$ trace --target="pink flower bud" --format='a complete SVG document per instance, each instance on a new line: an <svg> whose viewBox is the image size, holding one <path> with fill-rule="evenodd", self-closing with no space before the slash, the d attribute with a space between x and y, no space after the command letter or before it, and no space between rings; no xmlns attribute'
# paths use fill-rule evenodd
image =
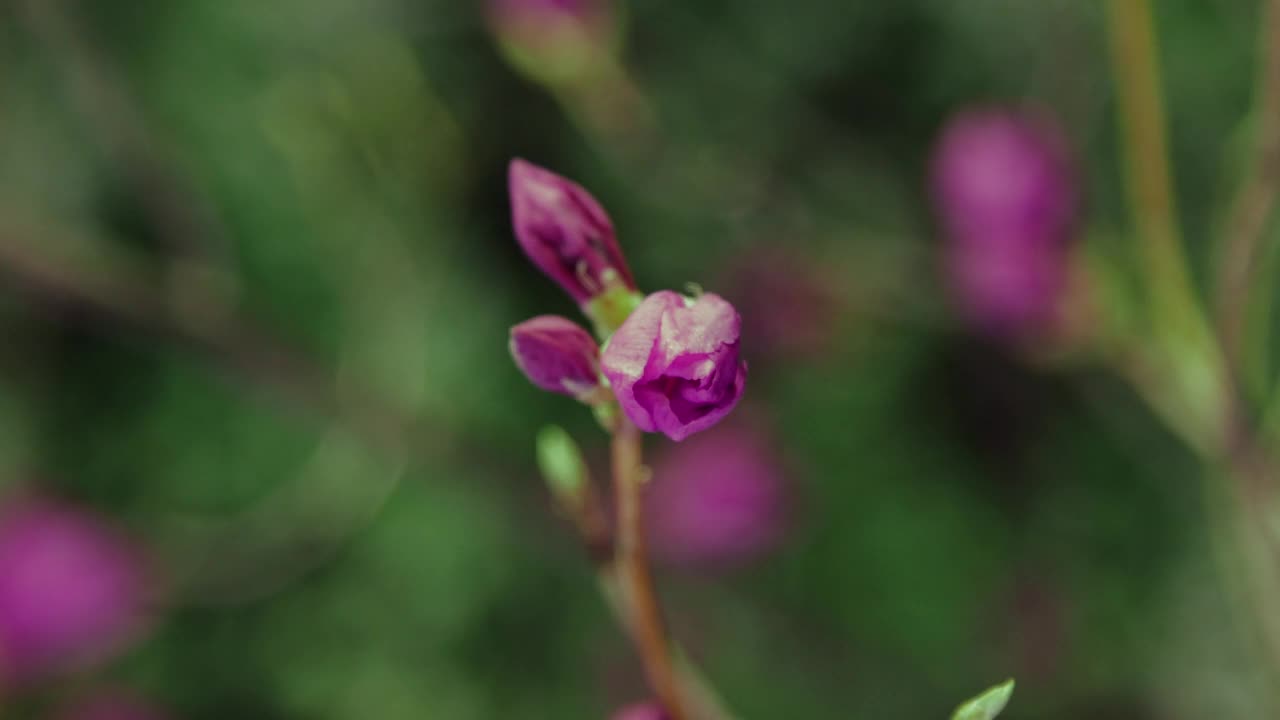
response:
<svg viewBox="0 0 1280 720"><path fill-rule="evenodd" d="M785 475L766 435L733 425L721 425L670 449L654 463L653 479L645 498L650 540L655 555L666 563L698 567L729 567L744 564L774 548L782 538L786 524Z"/></svg>
<svg viewBox="0 0 1280 720"><path fill-rule="evenodd" d="M1068 269L1067 252L1076 211L1076 192L1060 133L1050 123L1006 110L990 109L965 112L953 119L943 132L934 157L933 186L937 210L948 241L946 262L958 304L975 325L998 336L1015 337L1045 331L1054 321L1067 284Z"/></svg>
<svg viewBox="0 0 1280 720"><path fill-rule="evenodd" d="M668 720L669 716L658 703L638 703L621 708L612 716L611 720Z"/></svg>
<svg viewBox="0 0 1280 720"><path fill-rule="evenodd" d="M580 304L586 303L613 285L620 284L634 291L635 284L616 239L612 223L604 210L586 190L569 180L523 160L514 159L509 167L509 190L515 233L522 248L535 265L560 285Z"/></svg>
<svg viewBox="0 0 1280 720"><path fill-rule="evenodd" d="M671 291L660 291L647 297L611 337L600 363L624 412L635 425L646 432L660 432L677 441L715 424L731 411L743 394L748 367L739 357L740 316L729 302L710 292L691 302Z"/></svg>
<svg viewBox="0 0 1280 720"><path fill-rule="evenodd" d="M548 391L568 395L587 402L599 387L598 345L592 335L571 320L559 316L546 315L533 318L511 328L509 347L515 363L534 385Z"/></svg>
<svg viewBox="0 0 1280 720"><path fill-rule="evenodd" d="M46 500L20 500L0 510L0 677L6 682L24 682L103 658L122 645L140 625L147 588L145 565L138 548L114 530L87 513Z"/></svg>

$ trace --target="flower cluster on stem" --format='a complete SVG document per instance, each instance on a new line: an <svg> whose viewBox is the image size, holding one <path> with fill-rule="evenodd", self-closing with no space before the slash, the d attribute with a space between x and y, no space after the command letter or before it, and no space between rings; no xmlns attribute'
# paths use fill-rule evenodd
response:
<svg viewBox="0 0 1280 720"><path fill-rule="evenodd" d="M509 168L511 209L516 238L531 262L569 294L590 321L603 349L586 329L565 317L542 315L518 324L511 329L509 347L517 368L538 388L572 397L592 408L612 438L612 465L615 529L608 543L601 539L604 515L575 445L563 430L549 428L539 436L539 461L558 504L575 522L591 554L598 560L602 586L635 644L651 690L668 720L723 719L728 715L672 647L654 584L645 540L642 496L649 472L642 460L642 432L661 433L678 442L717 423L735 407L744 391L748 367L739 354L741 318L730 303L709 292L692 299L668 290L642 295L622 254L612 222L602 207L581 185L518 158Z"/></svg>

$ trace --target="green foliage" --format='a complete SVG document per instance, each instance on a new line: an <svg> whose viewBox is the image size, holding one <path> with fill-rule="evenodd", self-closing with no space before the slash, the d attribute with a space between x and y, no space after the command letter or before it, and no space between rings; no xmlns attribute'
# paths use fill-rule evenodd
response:
<svg viewBox="0 0 1280 720"><path fill-rule="evenodd" d="M664 607L677 636L744 719L935 718L989 678L1016 675L1024 687L1015 715L1045 720L1190 714L1232 720L1273 716L1249 702L1257 667L1234 633L1230 599L1213 590L1194 458L1105 366L1120 347L1069 364L977 340L952 313L928 193L929 149L948 114L972 102L1029 102L1065 122L1086 197L1080 228L1103 285L1094 325L1111 338L1140 326L1099 6L1077 0L630 1L622 64L642 104L618 112L609 93L551 93L510 68L487 29L483 3L448 0L141 0L125 4L53 1L85 32L81 45L49 42L15 9L0 9L0 251L19 246L37 268L69 256L97 274L130 267L128 282L87 284L156 305L154 315L122 320L20 276L0 254L0 492L45 489L109 514L151 547L162 577L154 622L124 657L65 686L131 685L187 718L521 720L599 718L646 694L625 635L610 621L582 552L537 478L570 499L606 460L605 436L580 404L532 389L506 357L506 328L538 312L581 313L525 261L510 232L504 167L522 156L579 180L607 207L641 288L681 288L691 279L743 306L759 292L771 310L782 294L736 274L751 261L791 274L781 255L813 274L829 303L819 350L780 354L749 315L742 345L752 374L735 418L770 433L787 465L788 523L779 549L741 568L661 568ZM1212 270L1210 243L1248 149L1239 142L1251 86L1256 4L1169 0L1158 5L1180 210L1201 286ZM966 705L966 719L995 717L1013 682ZM1181 382L1196 386L1209 365L1193 346ZM596 312L614 324L636 299L624 293ZM650 438L645 459L659 472L670 443ZM103 76L74 63L83 46ZM123 115L97 93L118 88ZM172 318L196 319L186 333L164 326ZM30 702L58 701L60 684Z"/></svg>

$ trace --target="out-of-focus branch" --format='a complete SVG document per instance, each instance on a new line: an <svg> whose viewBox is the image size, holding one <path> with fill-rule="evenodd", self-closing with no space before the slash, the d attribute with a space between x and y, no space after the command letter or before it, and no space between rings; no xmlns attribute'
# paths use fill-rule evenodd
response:
<svg viewBox="0 0 1280 720"><path fill-rule="evenodd" d="M1225 233L1217 284L1217 310L1219 329L1231 368L1239 375L1251 295L1256 284L1269 222L1275 211L1277 196L1280 192L1280 0L1268 0L1261 11L1258 79L1255 94L1255 135L1250 169L1233 202Z"/></svg>
<svg viewBox="0 0 1280 720"><path fill-rule="evenodd" d="M1138 237L1139 269L1147 295L1145 305L1151 332L1148 352L1156 380L1170 399L1167 404L1200 440L1196 445L1215 455L1231 443L1236 408L1218 344L1193 287L1179 231L1170 166L1154 23L1150 0L1108 0L1108 19L1126 185Z"/></svg>
<svg viewBox="0 0 1280 720"><path fill-rule="evenodd" d="M1140 240L1139 244L1152 312L1158 315L1183 312L1189 304L1194 305L1194 297L1180 238L1171 179L1156 42L1149 0L1109 0L1109 11L1113 65L1123 144L1125 169L1130 202Z"/></svg>
<svg viewBox="0 0 1280 720"><path fill-rule="evenodd" d="M1108 0L1108 15L1126 178L1139 238L1140 260L1146 286L1148 311L1156 342L1135 355L1126 377L1210 465L1226 468L1224 488L1234 501L1225 521L1237 527L1232 538L1237 551L1252 557L1260 546L1273 564L1276 548L1260 511L1271 502L1272 466L1243 407L1233 356L1225 360L1194 293L1179 234L1168 154L1154 23L1149 0ZM1231 241L1245 246L1228 248L1229 263L1242 263L1244 268L1226 267L1224 273L1242 272L1246 284L1256 246L1272 204L1270 170L1263 161L1258 169L1264 174L1246 183L1233 232L1242 233ZM1241 586L1243 606L1255 609L1253 620L1273 662L1280 658L1280 636L1268 610L1275 595L1275 574L1250 568L1250 582ZM1229 294L1239 278L1229 277L1218 290ZM1236 343L1239 327L1224 331L1224 338ZM1206 479L1206 490L1212 491L1217 473ZM1220 570L1226 578L1233 575L1225 564ZM1276 34L1274 28L1263 36L1271 40ZM1262 74L1269 78L1274 71L1268 68ZM1270 60L1274 48L1264 51ZM1266 119L1260 132L1268 132Z"/></svg>
<svg viewBox="0 0 1280 720"><path fill-rule="evenodd" d="M92 264L55 258L49 247L68 247L67 243L51 241L53 230L14 223L14 213L0 213L9 220L0 224L0 278L45 306L78 310L127 329L164 338L184 346L245 379L272 398L310 417L335 421L372 446L397 453L410 452L417 456L434 457L453 441L445 430L437 427L425 428L412 414L368 391L341 392L334 380L335 374L248 318L229 312L200 316L186 312L144 274L121 258L94 253Z"/></svg>
<svg viewBox="0 0 1280 720"><path fill-rule="evenodd" d="M61 78L65 94L79 117L81 126L91 143L97 147L130 190L157 239L173 254L175 276L169 279L172 292L189 292L185 272L190 265L216 266L231 251L231 243L217 211L182 170L173 151L147 121L137 102L109 59L98 47L65 0L24 0L19 9L26 28L43 46L46 56ZM224 272L217 287L224 292L234 291L234 277Z"/></svg>
<svg viewBox="0 0 1280 720"><path fill-rule="evenodd" d="M19 0L15 13L61 81L60 88L75 114L89 146L96 148L139 210L148 236L157 241L163 254L160 274L94 238L57 237L62 232L41 221L22 225L13 212L0 211L0 280L34 300L37 308L72 308L92 319L181 347L325 432L319 451L341 446L346 435L399 466L393 477L363 483L362 506L345 508L351 515L343 529L378 509L402 475L404 461L432 468L448 456L466 456L473 467L484 466L496 476L506 469L498 458L465 443L447 428L420 418L408 407L338 371L244 313L238 303L238 281L228 262L233 244L217 208L183 167L177 152L148 121L142 107L69 0ZM324 543L293 548L272 539L270 529L281 516L305 518L306 508L289 502L297 488L287 484L248 511L211 522L196 518L180 518L183 561L207 559L209 567L188 566L182 589L202 601L231 599L220 585L232 577L239 597L277 588L327 556L340 539L327 527ZM296 553L303 558L283 570L277 565L264 574L246 574L235 568L234 557ZM75 252L56 253L70 239Z"/></svg>

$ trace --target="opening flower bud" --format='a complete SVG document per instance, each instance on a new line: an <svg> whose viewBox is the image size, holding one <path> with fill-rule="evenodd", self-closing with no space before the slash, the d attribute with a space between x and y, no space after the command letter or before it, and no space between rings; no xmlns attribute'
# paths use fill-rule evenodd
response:
<svg viewBox="0 0 1280 720"><path fill-rule="evenodd" d="M660 432L677 441L717 423L732 410L744 392L747 368L739 356L740 316L730 303L711 292L691 301L672 291L661 291L648 296L615 332L601 358L601 365L624 412L637 427L648 432Z"/></svg>
<svg viewBox="0 0 1280 720"><path fill-rule="evenodd" d="M545 390L571 396L588 403L594 403L604 391L599 382L599 348L589 332L569 319L560 316L544 315L523 322L511 328L509 348L515 363L534 385Z"/></svg>
<svg viewBox="0 0 1280 720"><path fill-rule="evenodd" d="M520 159L514 159L509 166L509 190L515 234L522 248L535 265L567 291L578 303L584 305L605 292L620 287L634 291L635 283L617 242L613 226L606 212L586 190L572 181Z"/></svg>
<svg viewBox="0 0 1280 720"><path fill-rule="evenodd" d="M1067 285L1068 263L1067 253L1074 221L1076 192L1060 133L1045 120L1006 110L991 109L963 112L949 123L939 141L934 160L933 187L939 218L947 237L945 264L959 307L978 328L999 336L1014 337L1044 333L1054 322Z"/></svg>

